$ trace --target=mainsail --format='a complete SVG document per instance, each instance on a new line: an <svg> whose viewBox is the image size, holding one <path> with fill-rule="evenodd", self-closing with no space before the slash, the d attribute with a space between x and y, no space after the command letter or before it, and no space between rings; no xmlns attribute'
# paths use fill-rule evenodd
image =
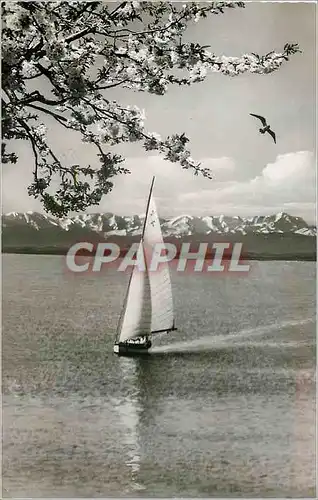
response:
<svg viewBox="0 0 318 500"><path fill-rule="evenodd" d="M164 245L160 223L154 198L153 198L151 189L144 228L143 242L147 268L148 268L151 292L152 310L152 320L151 329L152 333L160 332L172 329L174 325L173 305L172 290L168 263L164 262L160 263L157 269L151 270L151 260L154 259L155 254L159 254L164 250Z"/></svg>
<svg viewBox="0 0 318 500"><path fill-rule="evenodd" d="M154 182L153 178L148 201L142 236L140 242L136 262L145 262L145 271L139 270L138 265L133 267L128 287L123 310L119 323L117 339L120 343L141 336L149 335L174 329L173 303L170 277L168 263L166 262L161 263L157 270L151 270L151 261L155 252L160 253L164 244L159 219L157 213L155 202L152 195L152 191ZM154 247L157 243L161 247Z"/></svg>

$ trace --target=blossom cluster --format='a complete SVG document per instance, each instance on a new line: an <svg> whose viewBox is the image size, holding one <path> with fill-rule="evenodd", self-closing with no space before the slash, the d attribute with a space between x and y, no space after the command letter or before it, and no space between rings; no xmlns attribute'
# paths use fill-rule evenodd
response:
<svg viewBox="0 0 318 500"><path fill-rule="evenodd" d="M278 70L290 55L299 51L297 44L286 44L281 52L271 52L263 56L245 53L241 57L217 56L198 43L183 42L182 38L189 23L210 16L220 15L233 8L244 8L243 2L188 2L184 4L177 2L140 2L135 0L113 4L104 2L60 1L2 2L2 47L3 131L2 162L17 161L15 153L7 153L7 142L16 139L28 140L33 150L35 162L34 179L29 189L29 194L41 199L47 211L62 216L73 210L83 210L90 205L99 203L101 197L112 189L111 177L128 171L122 167L123 157L104 151L104 145L111 147L124 142L140 142L146 150L157 150L167 161L180 163L183 168L191 168L194 172L211 178L210 172L193 160L187 146L188 140L183 133L161 138L158 134L147 132L145 125L145 112L134 106L124 106L107 98L107 90L120 87L164 96L171 85L190 85L204 80L210 73L217 72L233 77L247 72L265 74ZM77 165L64 165L51 149L41 119L48 114L64 128L77 131L82 141L95 145L101 165L99 169ZM53 173L60 175L60 187L53 195L49 190ZM38 90L43 87L43 80L49 92L43 93Z"/></svg>

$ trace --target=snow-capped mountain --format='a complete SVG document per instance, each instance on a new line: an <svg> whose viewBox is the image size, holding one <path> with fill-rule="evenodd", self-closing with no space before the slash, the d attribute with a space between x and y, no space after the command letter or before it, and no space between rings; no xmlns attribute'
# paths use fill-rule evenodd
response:
<svg viewBox="0 0 318 500"><path fill-rule="evenodd" d="M316 236L316 227L308 224L300 217L296 217L283 212L276 214L246 218L238 216L206 216L198 217L190 215L182 215L171 218L161 218L161 225L164 237L182 238L186 236L197 235L222 234L226 235L271 234L275 233L282 234L297 234L307 236ZM28 228L32 229L32 233L53 230L55 234L67 232L85 236L94 233L106 238L113 236L137 236L141 233L145 215L121 216L110 213L79 214L72 217L57 219L47 215L35 212L20 213L12 212L2 216L2 226L5 232L5 228L17 231Z"/></svg>

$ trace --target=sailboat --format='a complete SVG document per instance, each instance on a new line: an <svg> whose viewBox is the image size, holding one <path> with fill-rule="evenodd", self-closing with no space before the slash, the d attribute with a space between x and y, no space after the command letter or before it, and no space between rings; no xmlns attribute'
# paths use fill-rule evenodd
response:
<svg viewBox="0 0 318 500"><path fill-rule="evenodd" d="M150 271L151 258L155 250L155 244L163 244L163 238L154 198L152 194L155 178L153 177L150 189L142 233L137 252L137 262L144 262L144 271L135 265L131 273L122 310L120 316L113 350L117 355L131 356L148 354L152 343L151 339L157 334L176 330L174 316L172 290L168 262L162 262L156 271Z"/></svg>

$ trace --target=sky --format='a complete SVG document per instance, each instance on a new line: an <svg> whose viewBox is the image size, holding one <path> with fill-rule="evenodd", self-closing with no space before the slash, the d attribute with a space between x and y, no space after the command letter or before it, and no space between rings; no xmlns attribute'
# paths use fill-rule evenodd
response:
<svg viewBox="0 0 318 500"><path fill-rule="evenodd" d="M217 54L236 56L249 52L264 54L272 50L281 51L286 42L299 43L302 53L294 55L280 70L268 75L245 74L234 78L211 73L205 81L186 88L172 87L165 96L157 96L120 89L113 90L109 98L145 109L147 130L164 136L184 132L190 140L189 145L192 157L213 172L213 180L194 176L192 170L185 170L178 164L165 161L158 155L146 153L140 144L124 145L117 151L126 157L125 166L132 174L116 176L113 191L104 197L99 206L90 207L87 212L113 212L120 215L143 214L152 177L156 176L154 192L159 214L163 216L188 215L239 215L244 216L265 215L284 211L292 215L300 216L310 223L315 223L316 198L315 91L315 3L246 3L246 9L234 9L191 25L184 38L210 46L210 50ZM27 195L27 187L32 179L33 159L30 147L23 142L18 142L15 149L21 156L17 165L3 165L2 183L3 187L2 209L4 213L11 211L43 211L40 203ZM67 162L97 165L95 150L86 144L82 144L77 134L69 133L52 121L48 121L49 137L60 157ZM258 134L259 122L248 113L262 114L277 134L277 145L268 134Z"/></svg>

